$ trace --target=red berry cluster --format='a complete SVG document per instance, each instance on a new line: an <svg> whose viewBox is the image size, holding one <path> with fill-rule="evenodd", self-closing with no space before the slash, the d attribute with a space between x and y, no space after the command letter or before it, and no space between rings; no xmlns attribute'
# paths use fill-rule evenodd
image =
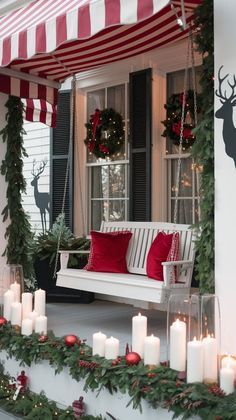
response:
<svg viewBox="0 0 236 420"><path fill-rule="evenodd" d="M99 366L98 365L96 362L90 362L82 360L79 360L78 364L79 366L80 367L93 370L94 369Z"/></svg>
<svg viewBox="0 0 236 420"><path fill-rule="evenodd" d="M122 362L122 358L120 357L118 357L118 358L112 361L112 366L115 366L121 363Z"/></svg>

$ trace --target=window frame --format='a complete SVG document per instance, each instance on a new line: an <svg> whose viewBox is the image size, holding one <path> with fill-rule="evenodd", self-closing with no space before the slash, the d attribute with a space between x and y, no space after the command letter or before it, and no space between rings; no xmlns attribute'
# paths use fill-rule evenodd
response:
<svg viewBox="0 0 236 420"><path fill-rule="evenodd" d="M105 83L97 85L94 85L90 87L85 89L85 109L86 121L90 120L89 119L88 110L88 93L95 92L95 91L105 89L105 109L107 106L107 92L110 87L115 87L121 85L125 85L125 116L124 120L125 136L125 154L128 159L112 160L105 160L99 159L95 162L88 162L88 156L86 152L86 159L85 166L86 164L87 190L87 219L86 223L87 227L87 232L90 232L92 228L92 202L99 201L123 201L125 204L125 217L124 221L128 220L129 212L129 158L130 154L129 139L129 120L128 116L129 108L129 101L128 90L129 82L126 80L119 80L117 81L113 81L109 83ZM125 171L125 189L126 193L124 197L120 198L116 197L112 198L108 195L108 197L104 198L92 198L92 168L97 166L102 167L102 166L119 165L124 165Z"/></svg>

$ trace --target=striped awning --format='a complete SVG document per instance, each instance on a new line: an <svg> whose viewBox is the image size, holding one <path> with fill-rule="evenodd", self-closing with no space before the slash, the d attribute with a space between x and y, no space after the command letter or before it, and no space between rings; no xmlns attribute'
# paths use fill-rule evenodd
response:
<svg viewBox="0 0 236 420"><path fill-rule="evenodd" d="M187 24L191 21L195 7L203 0L75 0L36 0L0 19L0 91L27 99L40 99L44 110L41 115L41 120L47 116L47 103L51 104L54 113L57 102L57 92L60 83L64 81L68 76L100 66L125 59L177 41L187 36L187 30L180 30L176 17L182 17L182 7L184 3ZM33 109L35 103L26 101L26 105ZM32 116L34 112L27 113Z"/></svg>

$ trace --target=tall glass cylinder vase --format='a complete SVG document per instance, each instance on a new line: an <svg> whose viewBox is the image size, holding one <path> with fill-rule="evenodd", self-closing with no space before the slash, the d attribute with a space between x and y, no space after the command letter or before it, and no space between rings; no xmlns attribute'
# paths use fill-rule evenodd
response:
<svg viewBox="0 0 236 420"><path fill-rule="evenodd" d="M168 304L167 319L167 355L169 362L169 366L173 369L179 371L186 371L186 346L189 328L190 299L188 294L177 294L170 296Z"/></svg>
<svg viewBox="0 0 236 420"><path fill-rule="evenodd" d="M23 269L21 265L17 264L6 264L3 270L2 277L2 283L3 295L7 290L11 290L14 294L14 301L16 302L20 302L21 300L21 296L24 291L24 280Z"/></svg>
<svg viewBox="0 0 236 420"><path fill-rule="evenodd" d="M218 381L219 362L219 358L221 346L221 324L220 309L219 300L217 296L212 294L208 294L200 296L201 302L201 334L203 346L204 382L207 383L213 383Z"/></svg>

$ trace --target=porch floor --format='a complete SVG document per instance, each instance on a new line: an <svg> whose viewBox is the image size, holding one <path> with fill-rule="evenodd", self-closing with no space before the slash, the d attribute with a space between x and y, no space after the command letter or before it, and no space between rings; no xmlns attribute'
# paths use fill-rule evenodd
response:
<svg viewBox="0 0 236 420"><path fill-rule="evenodd" d="M92 336L94 332L102 331L108 336L114 336L120 340L120 355L125 354L126 343L132 344L132 317L140 312L148 317L148 335L153 334L159 337L161 341L161 360L166 360L166 312L160 311L139 309L127 304L116 303L107 301L95 300L93 303L87 304L51 303L47 304L48 328L54 331L55 335L60 336L68 334L76 334L82 339L87 339L87 344L92 345Z"/></svg>

